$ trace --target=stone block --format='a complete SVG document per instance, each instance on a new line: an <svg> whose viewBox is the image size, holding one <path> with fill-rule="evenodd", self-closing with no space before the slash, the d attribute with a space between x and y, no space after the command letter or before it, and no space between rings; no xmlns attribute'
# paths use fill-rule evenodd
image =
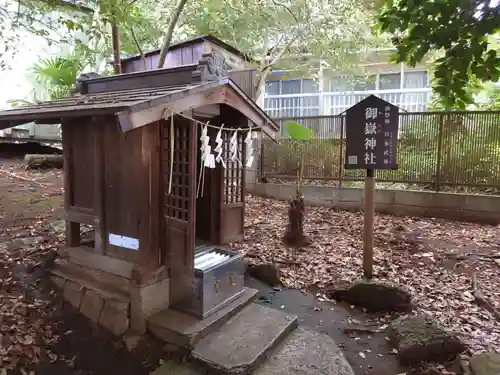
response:
<svg viewBox="0 0 500 375"><path fill-rule="evenodd" d="M277 347L287 335L297 327L297 317L287 315L280 311L255 304L251 304L227 322L220 330L205 337L196 344L191 354L192 358L199 364L207 368L208 372L214 372L228 374L248 374L257 368L273 349Z"/></svg>
<svg viewBox="0 0 500 375"><path fill-rule="evenodd" d="M354 375L354 371L348 363L339 347L336 344L328 335L299 328L286 338L284 342L258 370L253 374L258 375L287 375L291 374L312 375Z"/></svg>
<svg viewBox="0 0 500 375"><path fill-rule="evenodd" d="M496 375L500 374L500 354L496 353L488 352L490 353L483 353L477 354L472 356L470 360L470 368L473 375Z"/></svg>
<svg viewBox="0 0 500 375"><path fill-rule="evenodd" d="M66 283L66 279L62 277L54 275L50 275L52 276L50 277L52 281L58 289L64 290L65 285Z"/></svg>
<svg viewBox="0 0 500 375"><path fill-rule="evenodd" d="M160 311L168 309L170 301L170 297L169 293L170 287L169 282L169 278L165 278L159 281L146 285L136 285L131 288L131 324L132 328L143 334L146 330L146 318L151 316Z"/></svg>
<svg viewBox="0 0 500 375"><path fill-rule="evenodd" d="M121 301L115 300L105 300L103 308L99 319L99 323L112 332L116 335L121 335L128 330L129 326L129 303Z"/></svg>
<svg viewBox="0 0 500 375"><path fill-rule="evenodd" d="M363 196L363 190L355 188L336 188L332 189L331 187L326 187L333 190L334 202L344 203L349 202L356 204L357 207L361 207Z"/></svg>
<svg viewBox="0 0 500 375"><path fill-rule="evenodd" d="M94 291L89 289L85 291L83 296L80 308L80 312L85 316L90 319L94 322L98 322L103 307L104 301L100 295Z"/></svg>
<svg viewBox="0 0 500 375"><path fill-rule="evenodd" d="M72 306L78 309L80 308L80 306L84 289L80 284L72 281L67 281L66 286L65 284L63 295L64 299L68 301Z"/></svg>
<svg viewBox="0 0 500 375"><path fill-rule="evenodd" d="M136 349L143 338L143 336L139 333L133 330L130 329L125 332L123 336L123 340L127 348L130 352L134 351Z"/></svg>

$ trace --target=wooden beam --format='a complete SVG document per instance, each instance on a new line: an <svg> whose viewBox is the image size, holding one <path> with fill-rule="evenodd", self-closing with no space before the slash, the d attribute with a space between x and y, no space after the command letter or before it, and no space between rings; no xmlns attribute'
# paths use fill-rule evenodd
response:
<svg viewBox="0 0 500 375"><path fill-rule="evenodd" d="M253 106L246 100L245 100L231 87L226 86L223 93L221 102L234 108L243 114L257 126L260 127L263 132L273 139L275 139L276 135L276 131L271 127L267 119L257 112Z"/></svg>
<svg viewBox="0 0 500 375"><path fill-rule="evenodd" d="M200 92L175 100L163 105L159 105L135 112L123 112L118 114L118 120L123 132L129 131L161 120L166 116L169 116L170 113L179 113L206 105L222 103L224 87L220 86L213 89Z"/></svg>
<svg viewBox="0 0 500 375"><path fill-rule="evenodd" d="M178 67L152 70L101 77L82 81L82 94L92 94L117 91L158 87L178 85L184 85L192 83L192 76L199 64L191 64Z"/></svg>
<svg viewBox="0 0 500 375"><path fill-rule="evenodd" d="M92 210L79 208L73 206L65 209L64 216L65 220L72 222L90 225L94 225L95 217Z"/></svg>
<svg viewBox="0 0 500 375"><path fill-rule="evenodd" d="M67 122L63 122L61 125L62 140L63 152L63 171L64 193L64 207L67 209L71 207L73 203L73 180L74 165L72 162L72 130Z"/></svg>
<svg viewBox="0 0 500 375"><path fill-rule="evenodd" d="M94 179L93 194L94 200L93 204L94 210L94 222L92 223L94 227L94 234L95 252L99 254L104 254L107 243L107 234L105 226L106 223L105 218L105 187L104 145L102 129L95 120L92 123L94 154L94 163L93 167Z"/></svg>

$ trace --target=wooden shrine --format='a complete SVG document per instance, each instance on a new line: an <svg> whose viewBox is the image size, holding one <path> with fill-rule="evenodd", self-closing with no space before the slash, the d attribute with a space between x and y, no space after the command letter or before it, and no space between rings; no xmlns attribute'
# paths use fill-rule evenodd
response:
<svg viewBox="0 0 500 375"><path fill-rule="evenodd" d="M170 68L105 77L83 75L77 82L78 94L67 98L0 112L0 130L33 121L46 124L62 124L65 183L66 250L54 270L54 279L64 290L65 298L86 315L121 335L130 326L137 330L145 331L145 319L158 311L180 305L193 297L195 250L201 243L218 247L243 238L245 203L245 129L260 130L272 137L279 128L228 75L221 55L204 54L199 63ZM214 168L201 168L200 135L207 120L210 126L206 129L213 151L219 127L224 126L221 132L224 167L219 161ZM236 133L237 155L230 158L228 145ZM94 294L102 305L99 314L91 309ZM204 169L203 179L198 178ZM105 319L104 314L115 318ZM119 314L129 314L122 319Z"/></svg>

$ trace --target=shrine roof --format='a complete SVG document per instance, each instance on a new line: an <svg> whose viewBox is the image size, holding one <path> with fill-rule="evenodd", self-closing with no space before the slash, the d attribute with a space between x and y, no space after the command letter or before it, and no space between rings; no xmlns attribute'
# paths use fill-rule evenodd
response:
<svg viewBox="0 0 500 375"><path fill-rule="evenodd" d="M67 119L90 116L115 115L123 131L125 132L165 118L165 114L178 113L209 104L226 104L235 108L245 115L268 135L274 138L275 132L279 130L279 126L249 97L228 76L212 81L179 85L140 88L116 91L100 92L93 94L81 94L54 101L49 101L8 110L0 111L0 130L31 122L47 124L58 124Z"/></svg>

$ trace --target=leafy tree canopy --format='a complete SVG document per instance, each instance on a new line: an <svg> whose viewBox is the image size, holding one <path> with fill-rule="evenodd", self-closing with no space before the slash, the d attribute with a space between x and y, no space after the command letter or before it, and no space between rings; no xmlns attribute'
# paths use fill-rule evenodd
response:
<svg viewBox="0 0 500 375"><path fill-rule="evenodd" d="M181 23L196 34L211 34L228 42L247 54L252 60L256 62L261 73L261 81L265 79L266 74L274 68L285 69L306 74L317 74L320 59L331 70L344 69L359 62L359 53L378 42L370 33L373 13L366 5L369 1L363 2L352 0L232 0L225 1L201 0L190 4L185 10L181 18Z"/></svg>
<svg viewBox="0 0 500 375"><path fill-rule="evenodd" d="M475 90L470 88L470 79L474 80L472 88L477 87L477 82L498 81L500 77L500 58L494 38L500 27L500 8L488 0L437 0L429 1L407 0L386 0L378 16L378 29L391 34L397 51L394 57L394 62L404 62L412 66L421 61L428 53L436 52L441 55L435 60L434 88L445 108L464 108L473 101L473 94Z"/></svg>

